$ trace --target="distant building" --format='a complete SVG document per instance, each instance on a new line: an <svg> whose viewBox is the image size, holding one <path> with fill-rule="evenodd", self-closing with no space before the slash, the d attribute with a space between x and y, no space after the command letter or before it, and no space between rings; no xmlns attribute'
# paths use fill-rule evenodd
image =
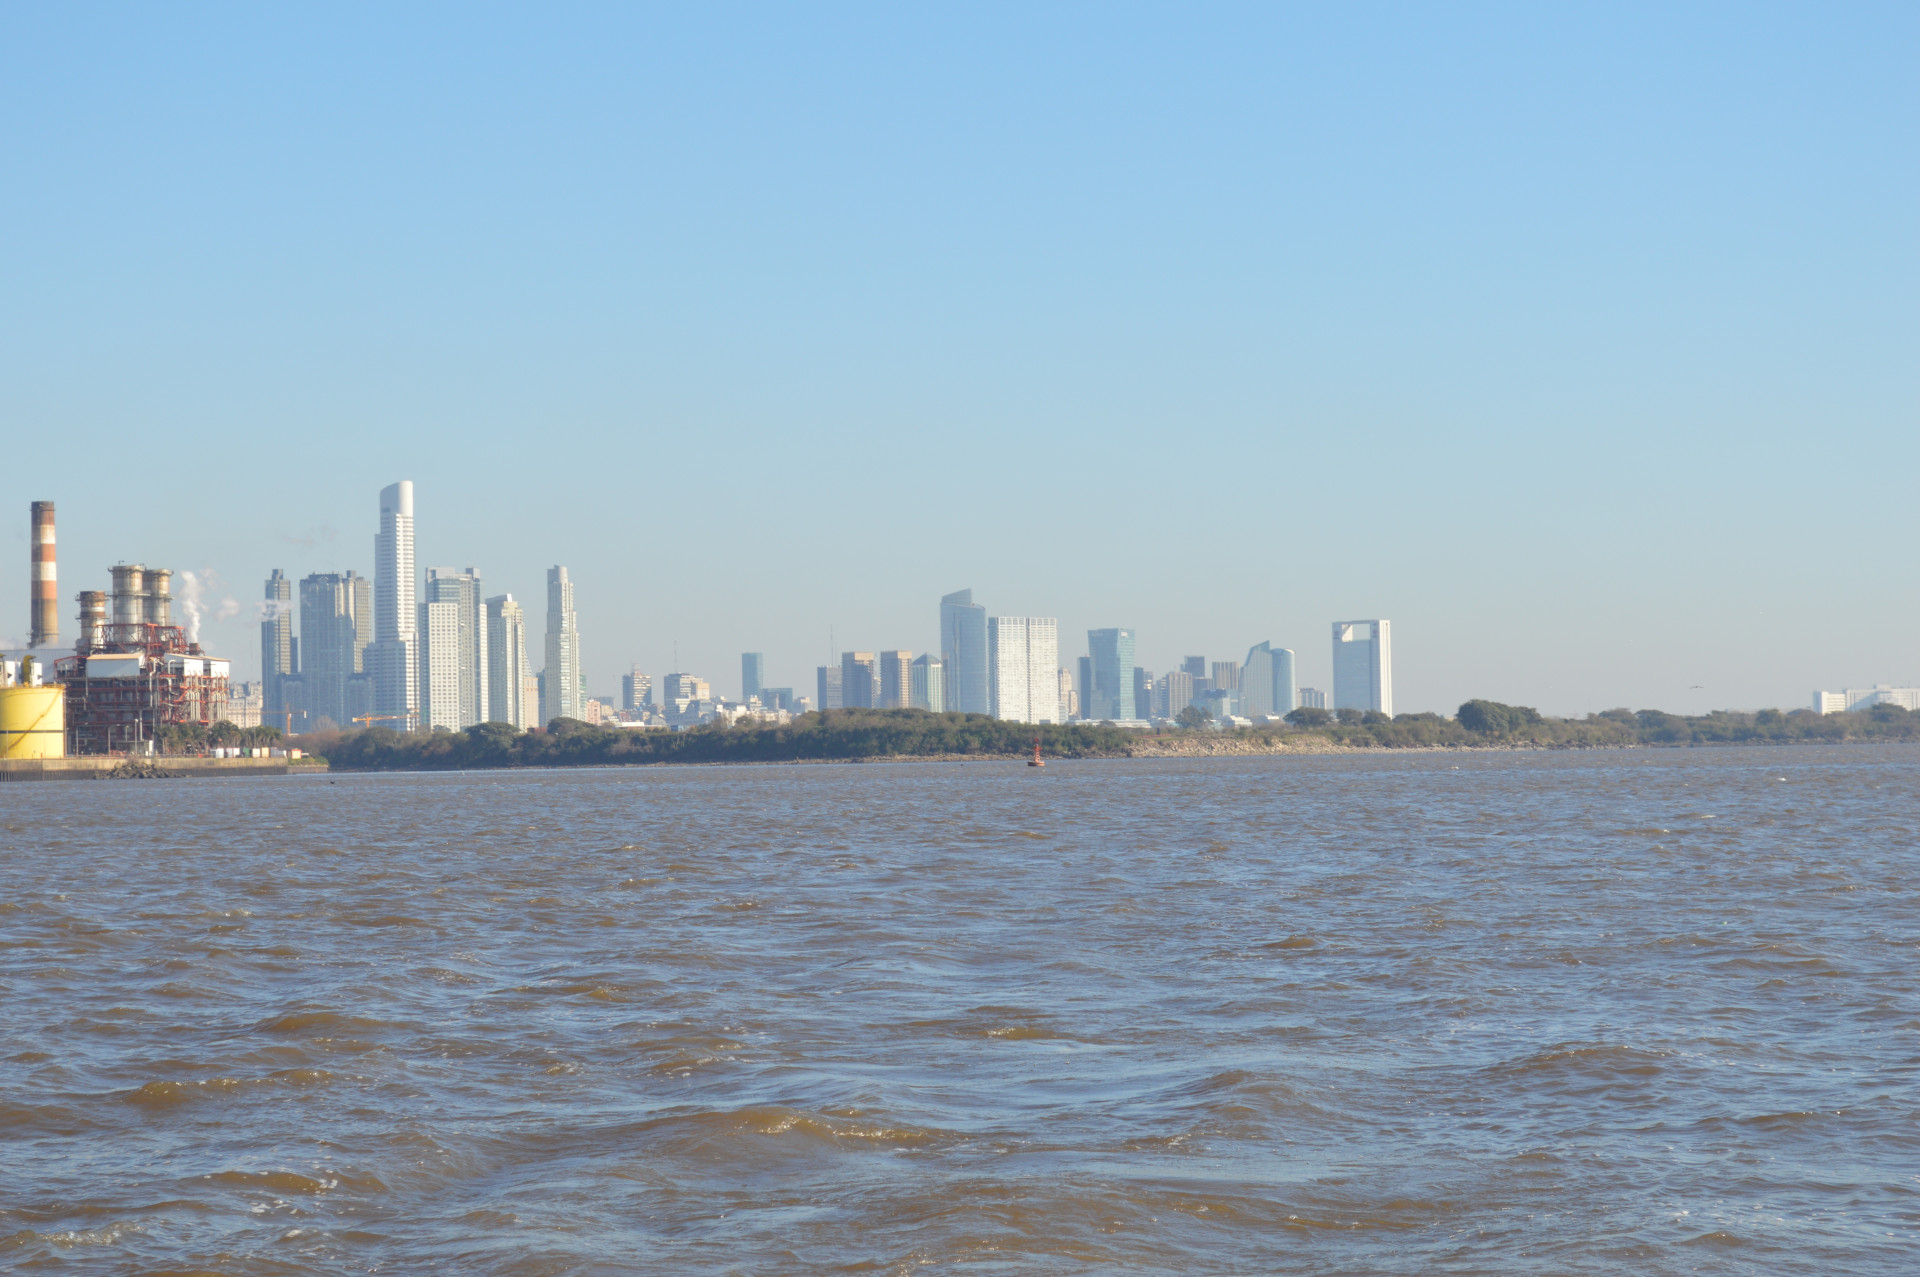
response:
<svg viewBox="0 0 1920 1277"><path fill-rule="evenodd" d="M849 651L841 655L841 690L842 706L846 708L873 708L877 706L880 692L878 662L874 652Z"/></svg>
<svg viewBox="0 0 1920 1277"><path fill-rule="evenodd" d="M573 585L565 567L556 565L548 570L548 604L546 622L544 681L541 711L542 724L557 718L581 718L585 699Z"/></svg>
<svg viewBox="0 0 1920 1277"><path fill-rule="evenodd" d="M946 712L946 707L944 662L929 652L915 659L910 668L909 706L936 712Z"/></svg>
<svg viewBox="0 0 1920 1277"><path fill-rule="evenodd" d="M1884 704L1899 706L1910 711L1920 712L1920 688L1894 686L1878 684L1868 689L1847 689L1841 692L1814 692L1813 708L1821 714L1870 709L1874 706Z"/></svg>
<svg viewBox="0 0 1920 1277"><path fill-rule="evenodd" d="M1083 718L1091 702L1093 681L1093 664L1091 655L1076 657L1075 676L1075 689L1077 696L1077 706Z"/></svg>
<svg viewBox="0 0 1920 1277"><path fill-rule="evenodd" d="M1129 628L1111 628L1088 631L1091 668L1090 689L1084 711L1085 718L1094 721L1133 719L1135 632Z"/></svg>
<svg viewBox="0 0 1920 1277"><path fill-rule="evenodd" d="M842 671L840 665L824 665L817 668L817 708L822 710L843 708L842 699Z"/></svg>
<svg viewBox="0 0 1920 1277"><path fill-rule="evenodd" d="M794 712L796 708L796 700L792 687L762 687L758 694L763 709Z"/></svg>
<svg viewBox="0 0 1920 1277"><path fill-rule="evenodd" d="M756 652L748 652L741 655L742 681L741 703L744 703L757 695L764 684L764 654Z"/></svg>
<svg viewBox="0 0 1920 1277"><path fill-rule="evenodd" d="M1295 669L1295 653L1290 649L1273 647L1270 642L1261 642L1250 649L1244 662L1237 672L1238 692L1238 713L1253 720L1263 715L1285 715L1299 706Z"/></svg>
<svg viewBox="0 0 1920 1277"><path fill-rule="evenodd" d="M292 602L292 583L281 569L275 568L265 584L261 629L262 663L261 691L263 713L281 715L283 708L280 679L298 673L294 650L294 608Z"/></svg>
<svg viewBox="0 0 1920 1277"><path fill-rule="evenodd" d="M414 522L413 483L403 480L380 490L380 525L375 544L374 607L374 639L363 659L373 679L375 713L387 718L378 725L411 731L419 726L416 575L414 553Z"/></svg>
<svg viewBox="0 0 1920 1277"><path fill-rule="evenodd" d="M264 683L260 682L230 683L224 711L218 718L242 729L254 728L262 725L262 713L264 701Z"/></svg>
<svg viewBox="0 0 1920 1277"><path fill-rule="evenodd" d="M1327 697L1324 691L1310 687L1301 687L1298 692L1299 698L1299 704L1297 708L1327 709Z"/></svg>
<svg viewBox="0 0 1920 1277"><path fill-rule="evenodd" d="M994 717L1011 721L1035 723L1059 721L1057 618L1024 617L989 617L987 638L989 658L988 671L991 712Z"/></svg>
<svg viewBox="0 0 1920 1277"><path fill-rule="evenodd" d="M1208 678L1208 666L1206 658L1202 655L1191 655L1183 658L1181 670L1196 679Z"/></svg>
<svg viewBox="0 0 1920 1277"><path fill-rule="evenodd" d="M1153 697L1154 684L1151 671L1143 667L1136 666L1134 671L1133 690L1134 718L1145 721L1153 716Z"/></svg>
<svg viewBox="0 0 1920 1277"><path fill-rule="evenodd" d="M454 640L453 668L457 686L457 721L444 724L458 731L487 720L489 692L488 625L482 582L471 566L461 573L449 568L428 568L424 595L428 603L453 603L457 608ZM422 674L428 667L428 658L422 657ZM437 655L431 659L436 669L441 662ZM438 719L432 725L442 725Z"/></svg>
<svg viewBox="0 0 1920 1277"><path fill-rule="evenodd" d="M1390 622L1382 619L1333 622L1334 708L1372 710L1391 716L1393 703L1391 667Z"/></svg>
<svg viewBox="0 0 1920 1277"><path fill-rule="evenodd" d="M911 699L911 666L914 656L909 650L884 651L879 654L879 705L885 709L907 708Z"/></svg>
<svg viewBox="0 0 1920 1277"><path fill-rule="evenodd" d="M971 589L945 595L941 600L941 658L944 664L949 706L961 712L986 714L991 712L988 642L988 620L984 606L972 603Z"/></svg>
<svg viewBox="0 0 1920 1277"><path fill-rule="evenodd" d="M537 691L530 691L533 681L526 634L524 610L509 593L486 600L488 640L488 721L506 723L523 731L539 724L535 721L538 711Z"/></svg>
<svg viewBox="0 0 1920 1277"><path fill-rule="evenodd" d="M1152 717L1163 719L1173 719L1193 701L1195 693L1194 685L1195 679L1189 668L1169 671L1157 680L1155 691Z"/></svg>
<svg viewBox="0 0 1920 1277"><path fill-rule="evenodd" d="M622 676L622 709L628 712L640 712L653 703L652 678L635 665L629 674Z"/></svg>
<svg viewBox="0 0 1920 1277"><path fill-rule="evenodd" d="M1238 690L1240 686L1240 665L1230 661L1213 661L1211 665L1211 687L1216 690Z"/></svg>
<svg viewBox="0 0 1920 1277"><path fill-rule="evenodd" d="M662 685L663 703L668 706L695 701L709 701L713 699L710 682L689 673L676 672L665 675Z"/></svg>
<svg viewBox="0 0 1920 1277"><path fill-rule="evenodd" d="M463 721L464 712L461 652L461 605L454 599L419 603L416 631L419 655L418 680L423 729L459 731L469 724Z"/></svg>
<svg viewBox="0 0 1920 1277"><path fill-rule="evenodd" d="M1075 687L1072 673L1065 668L1060 668L1057 673L1058 697L1059 701L1058 722L1069 722L1078 716L1078 695Z"/></svg>
<svg viewBox="0 0 1920 1277"><path fill-rule="evenodd" d="M301 677L299 700L309 730L325 727L322 718L341 729L353 729L355 717L374 714L363 702L377 699L377 695L354 696L354 691L377 692L370 686L358 690L354 685L355 677L363 674L372 635L372 583L350 571L343 573L314 573L300 581L299 609L306 668ZM370 724L404 730L410 725L405 716Z"/></svg>

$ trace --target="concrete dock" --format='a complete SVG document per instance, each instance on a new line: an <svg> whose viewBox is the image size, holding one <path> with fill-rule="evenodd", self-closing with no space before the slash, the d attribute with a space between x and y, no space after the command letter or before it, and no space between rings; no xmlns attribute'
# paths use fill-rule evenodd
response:
<svg viewBox="0 0 1920 1277"><path fill-rule="evenodd" d="M79 780L153 777L158 778L251 777L325 772L326 764L309 759L265 758L223 758L188 756L91 756L48 759L0 759L0 781Z"/></svg>

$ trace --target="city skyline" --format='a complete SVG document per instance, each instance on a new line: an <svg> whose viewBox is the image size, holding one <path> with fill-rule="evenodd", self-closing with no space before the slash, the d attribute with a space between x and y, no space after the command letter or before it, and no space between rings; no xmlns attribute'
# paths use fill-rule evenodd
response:
<svg viewBox="0 0 1920 1277"><path fill-rule="evenodd" d="M894 12L870 23L765 13L736 30L703 13L592 11L560 24L465 14L457 46L428 14L397 13L370 42L335 15L276 9L220 25L154 12L23 11L8 29L0 96L11 130L0 308L0 416L27 462L0 468L0 511L58 502L61 625L96 566L137 559L193 573L204 640L257 676L260 585L270 572L367 574L367 494L401 474L418 480L417 564L472 564L541 622L546 568L574 574L587 685L607 695L627 665L696 667L729 688L739 651L765 651L769 682L801 688L843 649L942 651L922 597L965 582L999 614L1055 616L1064 635L1127 626L1151 669L1195 650L1237 659L1257 640L1294 649L1300 685L1332 688L1325 628L1334 618L1392 616L1398 633L1395 709L1445 711L1476 695L1572 715L1626 704L1682 711L1802 704L1809 688L1920 682L1912 504L1875 496L1919 464L1920 171L1899 162L1920 112L1920 13L1873 5L1834 20L1778 5L1730 19L1715 9L1514 12L1498 23L1448 10L1233 8L1215 22L1167 23L1143 14ZM152 503L151 461L102 440L189 440L216 499ZM0 599L29 596L27 527L0 520ZM558 446L575 464L535 490L499 460ZM1260 574L1245 547L1270 544L1284 526L1284 565ZM51 459L68 440L90 445L85 477ZM25 644L29 619L0 608L0 642Z"/></svg>

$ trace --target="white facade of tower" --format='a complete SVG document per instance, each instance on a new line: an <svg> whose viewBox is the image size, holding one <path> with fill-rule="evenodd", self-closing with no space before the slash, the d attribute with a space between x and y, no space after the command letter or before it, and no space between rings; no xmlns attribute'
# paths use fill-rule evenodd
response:
<svg viewBox="0 0 1920 1277"><path fill-rule="evenodd" d="M540 719L543 725L557 718L584 719L585 711L577 624L572 583L564 566L555 566L548 571L548 604L545 646L544 695Z"/></svg>
<svg viewBox="0 0 1920 1277"><path fill-rule="evenodd" d="M1394 713L1391 669L1390 622L1383 619L1333 622L1334 709L1353 708L1377 711L1390 716Z"/></svg>
<svg viewBox="0 0 1920 1277"><path fill-rule="evenodd" d="M423 730L442 728L457 731L469 725L463 713L461 643L461 609L458 602L449 600L419 604L417 622L419 689Z"/></svg>
<svg viewBox="0 0 1920 1277"><path fill-rule="evenodd" d="M458 631L459 727L464 728L485 721L488 713L489 662L488 657L488 628L482 581L471 567L460 573L450 568L428 568L425 592L426 603L448 602L458 606ZM422 641L428 638L422 625Z"/></svg>
<svg viewBox="0 0 1920 1277"><path fill-rule="evenodd" d="M417 598L414 552L414 520L413 483L404 480L383 488L380 494L380 523L375 545L374 640L365 653L366 666L374 681L375 714L390 717L385 725L408 731L419 726Z"/></svg>
<svg viewBox="0 0 1920 1277"><path fill-rule="evenodd" d="M1052 723L1061 721L1057 618L1022 617L988 617L987 622L988 679L992 716L1016 722Z"/></svg>
<svg viewBox="0 0 1920 1277"><path fill-rule="evenodd" d="M488 721L507 723L523 731L532 725L536 707L526 692L533 680L527 648L524 611L509 593L486 600L488 673Z"/></svg>

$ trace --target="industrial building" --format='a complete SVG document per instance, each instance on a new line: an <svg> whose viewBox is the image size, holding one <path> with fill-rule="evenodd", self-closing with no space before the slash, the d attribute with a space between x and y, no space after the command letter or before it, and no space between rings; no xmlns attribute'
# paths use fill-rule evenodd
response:
<svg viewBox="0 0 1920 1277"><path fill-rule="evenodd" d="M112 592L81 591L78 638L73 654L55 662L55 679L66 688L65 724L68 754L149 753L161 729L170 725L210 726L224 718L229 685L230 661L209 656L171 620L171 571L121 563L111 569Z"/></svg>

